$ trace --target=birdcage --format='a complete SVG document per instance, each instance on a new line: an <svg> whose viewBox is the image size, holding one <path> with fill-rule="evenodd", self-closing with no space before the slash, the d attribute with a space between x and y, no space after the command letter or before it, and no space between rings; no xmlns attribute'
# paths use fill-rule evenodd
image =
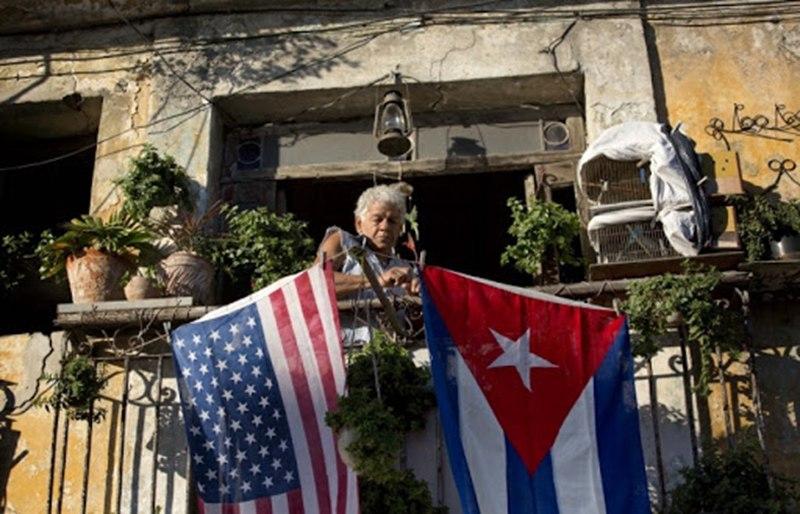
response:
<svg viewBox="0 0 800 514"><path fill-rule="evenodd" d="M580 183L581 189L589 205L603 205L624 204L652 199L649 184L649 163L632 161L617 161L601 155L584 164L580 171Z"/></svg>
<svg viewBox="0 0 800 514"><path fill-rule="evenodd" d="M590 231L590 239L596 242L597 263L608 263L625 262L677 256L679 255L673 248L669 242L660 223L648 221L636 221L615 225L607 226Z"/></svg>

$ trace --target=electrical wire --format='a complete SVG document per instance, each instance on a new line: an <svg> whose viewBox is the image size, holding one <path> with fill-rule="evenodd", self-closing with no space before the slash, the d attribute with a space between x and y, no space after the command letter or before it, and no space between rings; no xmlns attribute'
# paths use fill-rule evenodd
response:
<svg viewBox="0 0 800 514"><path fill-rule="evenodd" d="M692 22L707 19L722 21L730 19L760 17L767 21L775 21L775 16L800 15L800 0L787 0L705 3L694 5L661 5L626 8L569 8L562 6L553 9L537 8L494 9L476 10L483 6L503 3L510 0L495 0L463 5L416 11L405 10L395 14L374 19L339 24L325 23L310 29L279 31L237 36L227 36L218 38L196 39L193 43L198 46L217 45L246 40L344 31L392 21L405 23L416 18L422 26L462 24L492 24L514 22L529 22L552 21L580 18L586 19L643 16L652 16L654 21L667 21L671 18ZM245 16L253 13L280 12L285 8L275 8L268 11L257 8L237 11L224 11L224 14ZM207 12L193 12L185 14L172 14L168 18L208 16L223 13ZM41 47L39 51L55 51L74 52L82 48L54 47ZM310 12L325 12L333 14L344 12L337 9L307 11ZM139 17L140 21L166 18L166 16ZM6 47L5 52L18 52L18 48ZM98 58L111 57L128 54L112 54ZM42 34L41 30L29 34ZM464 14L453 11L470 11ZM285 12L296 12L289 8Z"/></svg>
<svg viewBox="0 0 800 514"><path fill-rule="evenodd" d="M708 13L719 18L721 8L738 11L757 6L768 11L748 12L726 12L728 16L739 17L747 15L774 15L779 7L784 8L779 13L787 14L786 8L800 5L800 0L769 1L763 2L726 2L707 5L674 7L670 6L652 6L617 9L543 10L532 12L528 10L482 11L466 14L441 14L446 11L470 9L501 3L508 0L493 0L452 7L445 7L414 12L412 18L404 17L401 24L397 16L390 16L374 20L357 22L336 27L290 32L294 35L302 33L317 33L332 30L344 30L359 27L363 28L380 23L393 21L398 23L369 34L362 39L331 55L302 64L278 74L265 81L251 84L230 94L238 94L257 86L280 80L304 70L336 59L356 49L364 46L382 35L403 30L407 28L444 24L471 22L476 24L539 21L546 19L573 19L566 31L542 51L555 57L555 48L562 42L577 20L608 16L653 15L657 17L671 15L681 12L684 20L698 20L698 13ZM94 143L52 158L19 165L0 167L0 172L25 169L45 165L65 159L133 131L159 124L174 118L193 113L212 105L219 108L219 104L204 94L173 67L150 39L123 16L112 0L107 1L121 15L121 19L151 46L150 51L154 52L165 64L169 71L203 100L205 104L147 124L130 128L102 139ZM305 113L329 107L360 90L370 87L382 80L383 76L322 106L310 107L290 117L290 121ZM259 34L212 40L203 40L202 44L224 44L228 42L267 37L276 37L275 34ZM582 105L573 91L568 88L577 106L582 110ZM562 80L566 82L556 60L554 65ZM493 18L475 18L475 13ZM434 18L440 13L444 18L438 21ZM220 108L221 111L235 121L234 117ZM790 13L800 15L800 9L796 9ZM19 63L9 63L0 66L11 66Z"/></svg>
<svg viewBox="0 0 800 514"><path fill-rule="evenodd" d="M238 123L238 120L216 103L213 99L208 97L196 87L165 58L158 49L153 44L153 42L126 17L112 0L108 0L108 4L113 8L119 18L146 43L151 47L153 52L166 67L169 72L209 105L216 105L219 111L227 118L229 122Z"/></svg>

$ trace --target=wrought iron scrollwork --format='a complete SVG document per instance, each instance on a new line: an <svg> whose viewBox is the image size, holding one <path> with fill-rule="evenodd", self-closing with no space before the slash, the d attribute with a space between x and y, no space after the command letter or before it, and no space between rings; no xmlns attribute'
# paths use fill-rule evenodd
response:
<svg viewBox="0 0 800 514"><path fill-rule="evenodd" d="M797 167L797 165L795 161L791 159L772 159L768 161L768 169L777 174L773 182L767 189L770 190L775 188L780 183L781 179L785 176L796 185L800 187L800 183L792 174Z"/></svg>
<svg viewBox="0 0 800 514"><path fill-rule="evenodd" d="M745 105L738 103L734 103L730 129L723 120L717 117L711 118L705 129L706 134L716 140L725 143L727 150L731 149L727 135L743 135L790 143L800 136L800 110L792 111L783 104L775 104L772 117L762 114L744 115Z"/></svg>

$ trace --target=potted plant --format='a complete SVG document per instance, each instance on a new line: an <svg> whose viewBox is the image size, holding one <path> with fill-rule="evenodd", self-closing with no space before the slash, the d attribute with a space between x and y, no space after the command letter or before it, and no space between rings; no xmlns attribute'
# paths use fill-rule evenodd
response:
<svg viewBox="0 0 800 514"><path fill-rule="evenodd" d="M736 208L738 231L747 255L747 260L751 262L765 259L771 256L777 259L787 259L800 258L800 203L796 200L786 202L771 198L766 193L731 198L731 202Z"/></svg>
<svg viewBox="0 0 800 514"><path fill-rule="evenodd" d="M150 264L144 265L140 262L136 269L123 277L124 291L125 298L130 301L151 298L157 298L163 295L163 285L159 276L158 269L155 264Z"/></svg>
<svg viewBox="0 0 800 514"><path fill-rule="evenodd" d="M237 207L224 206L221 210L226 227L226 231L215 248L213 254L214 264L234 278L247 277L251 290L257 290L266 286L283 276L300 271L308 266L313 259L313 242L306 232L306 223L297 219L291 214L280 215L270 212L266 207L244 210Z"/></svg>
<svg viewBox="0 0 800 514"><path fill-rule="evenodd" d="M543 260L553 258L558 264L581 265L580 260L574 256L573 243L580 232L580 223L578 215L553 202L532 201L525 205L515 197L510 197L507 204L511 210L512 223L507 232L516 239L513 244L506 247L501 257L501 264L505 265L511 263L519 270L537 277L542 274Z"/></svg>
<svg viewBox="0 0 800 514"><path fill-rule="evenodd" d="M204 304L211 304L213 297L213 286L215 271L211 263L212 256L215 254L219 239L211 233L211 224L220 211L220 204L215 204L202 215L195 215L187 211L180 211L173 220L165 219L153 221L154 232L162 238L162 242L166 247L164 252L170 254L158 263L158 271L166 296L190 296L195 300Z"/></svg>
<svg viewBox="0 0 800 514"><path fill-rule="evenodd" d="M58 237L45 238L36 250L41 262L40 272L43 278L58 277L66 270L73 302L78 303L89 303L123 298L123 290L121 280L127 271L133 266L140 255L156 251L151 243L153 234L145 227L124 213L116 213L106 221L90 215L85 215L65 225L66 232Z"/></svg>
<svg viewBox="0 0 800 514"><path fill-rule="evenodd" d="M115 183L120 187L125 198L123 209L136 219L143 220L149 216L153 208L175 206L177 210L192 210L190 190L190 179L184 168L177 163L172 156L160 154L152 145L146 144L140 153L132 159L127 173Z"/></svg>

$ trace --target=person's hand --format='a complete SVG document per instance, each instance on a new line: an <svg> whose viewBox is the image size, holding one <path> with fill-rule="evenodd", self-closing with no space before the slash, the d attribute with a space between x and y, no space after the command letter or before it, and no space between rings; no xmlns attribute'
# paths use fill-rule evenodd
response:
<svg viewBox="0 0 800 514"><path fill-rule="evenodd" d="M420 279L416 277L414 277L408 284L408 286L407 291L411 294L415 295L419 295L420 293Z"/></svg>
<svg viewBox="0 0 800 514"><path fill-rule="evenodd" d="M414 279L411 269L402 267L392 267L382 273L377 279L382 287L388 287L399 286L408 289L413 281Z"/></svg>

